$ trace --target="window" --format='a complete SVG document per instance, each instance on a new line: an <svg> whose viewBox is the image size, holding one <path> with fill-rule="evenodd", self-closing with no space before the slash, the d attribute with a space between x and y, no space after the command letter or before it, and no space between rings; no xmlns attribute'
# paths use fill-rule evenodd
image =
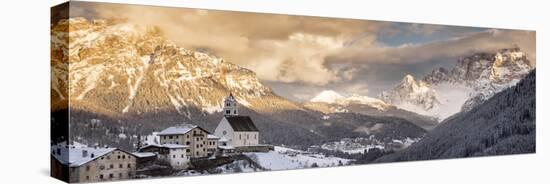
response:
<svg viewBox="0 0 550 184"><path fill-rule="evenodd" d="M119 173L119 178L122 178L122 173Z"/></svg>
<svg viewBox="0 0 550 184"><path fill-rule="evenodd" d="M188 149L185 151L189 153L191 151Z"/></svg>
<svg viewBox="0 0 550 184"><path fill-rule="evenodd" d="M129 164L128 163L127 168L131 168L131 164Z"/></svg>
<svg viewBox="0 0 550 184"><path fill-rule="evenodd" d="M184 154L181 154L181 158L184 158Z"/></svg>
<svg viewBox="0 0 550 184"><path fill-rule="evenodd" d="M119 155L118 154L117 159L121 159L121 156Z"/></svg>
<svg viewBox="0 0 550 184"><path fill-rule="evenodd" d="M123 164L119 164L119 168L123 168Z"/></svg>
<svg viewBox="0 0 550 184"><path fill-rule="evenodd" d="M169 136L169 139L172 139L173 137L174 136Z"/></svg>
<svg viewBox="0 0 550 184"><path fill-rule="evenodd" d="M234 110L234 114L237 114L237 110Z"/></svg>
<svg viewBox="0 0 550 184"><path fill-rule="evenodd" d="M228 132L224 130L222 133L224 135L228 134L226 133Z"/></svg>
<svg viewBox="0 0 550 184"><path fill-rule="evenodd" d="M86 180L89 180L89 176L86 176Z"/></svg>
<svg viewBox="0 0 550 184"><path fill-rule="evenodd" d="M173 155L173 158L176 158L176 155Z"/></svg>
<svg viewBox="0 0 550 184"><path fill-rule="evenodd" d="M196 155L199 155L199 152L197 150Z"/></svg>
<svg viewBox="0 0 550 184"><path fill-rule="evenodd" d="M249 134L247 134L247 139L249 139Z"/></svg>
<svg viewBox="0 0 550 184"><path fill-rule="evenodd" d="M86 166L86 171L89 171L90 170L90 166L88 166L90 165Z"/></svg>
<svg viewBox="0 0 550 184"><path fill-rule="evenodd" d="M186 145L190 145L190 142L188 141L187 140Z"/></svg>
<svg viewBox="0 0 550 184"><path fill-rule="evenodd" d="M107 159L110 159L110 156L107 156Z"/></svg>
<svg viewBox="0 0 550 184"><path fill-rule="evenodd" d="M190 138L190 135L187 135L187 138Z"/></svg>
<svg viewBox="0 0 550 184"><path fill-rule="evenodd" d="M239 139L242 139L242 135L240 133L239 135Z"/></svg>
<svg viewBox="0 0 550 184"><path fill-rule="evenodd" d="M204 149L203 147L203 152L206 151L205 147Z"/></svg>
<svg viewBox="0 0 550 184"><path fill-rule="evenodd" d="M109 174L109 178L114 178L114 176L111 172L111 174Z"/></svg>
<svg viewBox="0 0 550 184"><path fill-rule="evenodd" d="M254 138L255 139L257 139L257 135L255 133Z"/></svg>
<svg viewBox="0 0 550 184"><path fill-rule="evenodd" d="M226 114L230 114L230 110L226 110Z"/></svg>
<svg viewBox="0 0 550 184"><path fill-rule="evenodd" d="M114 165L112 164L110 164L110 168L114 168Z"/></svg>
<svg viewBox="0 0 550 184"><path fill-rule="evenodd" d="M228 103L225 105L229 107L229 106L232 104Z"/></svg>
<svg viewBox="0 0 550 184"><path fill-rule="evenodd" d="M99 175L100 179L104 179L104 178L103 174L101 174Z"/></svg>
<svg viewBox="0 0 550 184"><path fill-rule="evenodd" d="M101 157L101 160L105 159L103 158L105 157Z"/></svg>
<svg viewBox="0 0 550 184"><path fill-rule="evenodd" d="M124 155L122 157L124 160L126 156Z"/></svg>

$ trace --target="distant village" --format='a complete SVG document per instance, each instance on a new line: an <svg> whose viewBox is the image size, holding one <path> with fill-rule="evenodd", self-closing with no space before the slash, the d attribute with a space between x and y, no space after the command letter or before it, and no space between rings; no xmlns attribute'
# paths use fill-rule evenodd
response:
<svg viewBox="0 0 550 184"><path fill-rule="evenodd" d="M175 172L185 172L189 170L201 170L229 163L239 159L250 159L240 154L246 152L267 152L275 148L270 145L259 145L260 132L250 117L239 115L237 99L231 94L224 99L223 117L213 132L193 124L184 124L166 128L158 133L159 143L138 145L138 149L134 152L117 148L107 147L75 145L65 143L52 145L51 150L51 170L52 176L71 182L86 182L107 181L171 175Z"/></svg>

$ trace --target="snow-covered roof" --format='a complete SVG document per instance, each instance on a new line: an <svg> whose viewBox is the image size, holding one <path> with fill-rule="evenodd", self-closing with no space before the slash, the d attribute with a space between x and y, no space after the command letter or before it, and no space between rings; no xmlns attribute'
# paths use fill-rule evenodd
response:
<svg viewBox="0 0 550 184"><path fill-rule="evenodd" d="M175 144L165 144L161 145L161 146L171 149L183 148L187 148L190 146L185 145Z"/></svg>
<svg viewBox="0 0 550 184"><path fill-rule="evenodd" d="M225 150L234 149L236 148L232 146L217 146L221 149L227 149Z"/></svg>
<svg viewBox="0 0 550 184"><path fill-rule="evenodd" d="M210 134L208 134L207 138L210 139L220 139L220 138L214 135Z"/></svg>
<svg viewBox="0 0 550 184"><path fill-rule="evenodd" d="M194 128L198 127L199 126L189 124L185 124L185 125L170 127L163 130L156 135L175 135L184 134L190 131Z"/></svg>
<svg viewBox="0 0 550 184"><path fill-rule="evenodd" d="M221 137L219 140L219 142L228 142L228 139L224 137Z"/></svg>
<svg viewBox="0 0 550 184"><path fill-rule="evenodd" d="M77 167L82 165L93 160L113 151L118 149L116 148L100 148L80 146L57 144L59 145L52 145L51 148L52 153L50 154L53 156L59 161L63 164L69 165L71 167Z"/></svg>
<svg viewBox="0 0 550 184"><path fill-rule="evenodd" d="M156 134L160 136L165 135L179 135L184 134L190 131L195 128L198 128L202 130L208 134L210 134L210 132L206 130L199 126L190 124L182 124L184 125L175 126L167 128Z"/></svg>
<svg viewBox="0 0 550 184"><path fill-rule="evenodd" d="M141 149L142 149L150 147L156 147L172 149L184 148L188 148L190 146L185 145L175 144L149 144L151 145L147 145L140 148Z"/></svg>
<svg viewBox="0 0 550 184"><path fill-rule="evenodd" d="M135 155L137 157L142 158L147 157L151 157L156 156L156 154L152 152L135 152L131 154Z"/></svg>

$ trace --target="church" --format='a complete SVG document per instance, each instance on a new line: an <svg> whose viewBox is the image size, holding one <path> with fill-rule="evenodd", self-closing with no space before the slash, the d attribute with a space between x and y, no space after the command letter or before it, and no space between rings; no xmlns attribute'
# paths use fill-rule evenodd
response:
<svg viewBox="0 0 550 184"><path fill-rule="evenodd" d="M227 140L227 145L239 147L244 146L255 146L259 145L259 131L252 120L249 116L243 116L239 115L238 107L238 103L234 96L231 94L224 99L224 105L223 109L224 117L222 118L214 132L214 135L222 139Z"/></svg>

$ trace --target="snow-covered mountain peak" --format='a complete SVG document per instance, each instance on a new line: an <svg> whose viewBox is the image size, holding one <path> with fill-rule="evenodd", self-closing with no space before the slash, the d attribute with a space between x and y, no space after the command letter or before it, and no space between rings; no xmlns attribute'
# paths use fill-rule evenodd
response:
<svg viewBox="0 0 550 184"><path fill-rule="evenodd" d="M262 97L272 97L279 100L269 87L262 84L253 71L244 68L205 53L186 49L165 38L160 32L153 27L147 27L121 21L89 20L82 18L73 18L60 21L52 26L52 77L52 91L55 95L54 101L70 100L74 107L117 115L128 113L142 113L174 110L181 114L190 115L190 109L197 109L210 113L220 111L223 98L232 91L241 104L248 107L253 100ZM116 99L117 103L105 103ZM67 34L67 26L71 33ZM105 100L105 96L109 96L109 100ZM288 101L289 106L294 106Z"/></svg>
<svg viewBox="0 0 550 184"><path fill-rule="evenodd" d="M381 99L398 107L425 115L434 116L441 120L462 110L467 110L492 96L494 94L510 86L514 85L533 69L525 53L517 48L512 48L502 49L492 53L484 52L476 53L462 57L458 60L456 65L449 70L442 68L437 68L420 80L416 80L410 75L405 75L404 79L392 89L385 91L380 94Z"/></svg>
<svg viewBox="0 0 550 184"><path fill-rule="evenodd" d="M330 103L335 103L340 100L344 99L344 97L338 93L332 90L325 90L321 92L320 93L310 100L310 102L319 102Z"/></svg>
<svg viewBox="0 0 550 184"><path fill-rule="evenodd" d="M312 102L332 104L333 104L345 106L353 104L367 105L371 107L375 108L379 110L384 110L390 106L390 105L383 101L379 99L366 96L364 96L357 94L353 94L348 97L344 97L344 96L332 90L326 90L321 92L316 96L309 101Z"/></svg>

